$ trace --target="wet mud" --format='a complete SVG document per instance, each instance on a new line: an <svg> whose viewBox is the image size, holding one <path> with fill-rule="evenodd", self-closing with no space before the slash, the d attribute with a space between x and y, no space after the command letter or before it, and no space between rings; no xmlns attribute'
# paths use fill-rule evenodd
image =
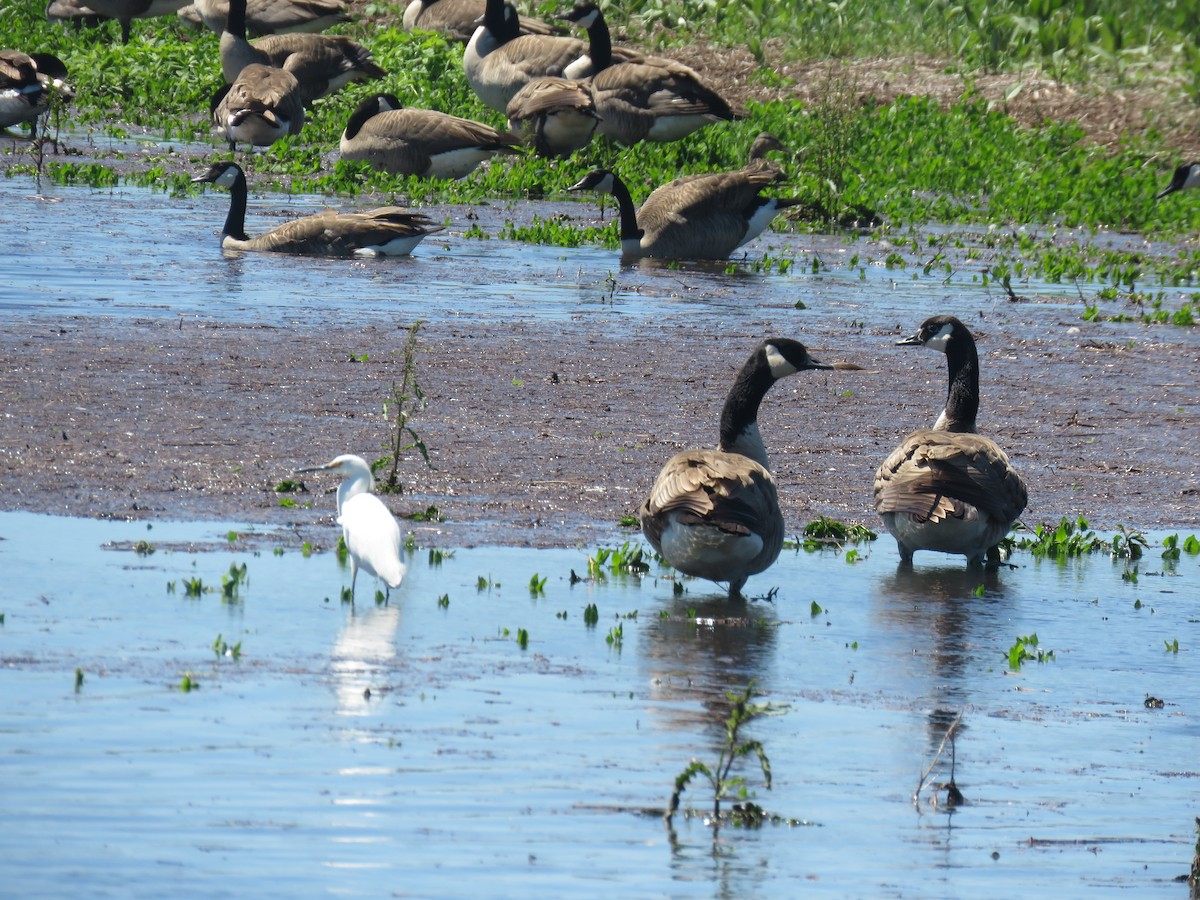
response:
<svg viewBox="0 0 1200 900"><path fill-rule="evenodd" d="M400 367L406 325L359 327L32 315L1 322L0 508L94 517L232 520L295 527L299 536L328 537L334 486L309 476L304 493L278 495L273 489L299 468L349 451L378 458L389 430L381 409ZM410 523L422 544L568 546L614 536L619 518L633 512L663 461L680 448L713 444L719 410L733 373L763 334L752 320L730 328L719 319L674 317L628 330L589 319L456 325L451 317L429 320L420 331L417 374L428 404L410 423L430 451L432 469L412 450L399 471L406 491L387 500L399 515L437 507L444 521ZM1007 448L1030 486L1027 524L1083 515L1097 528L1200 526L1196 389L1200 369L1194 343L1174 329L1162 342L1143 339L1133 347L1070 327L1030 328L1027 317L993 317L974 321L984 359L981 429ZM821 359L858 364L862 370L804 374L780 383L768 397L759 416L790 530L821 514L876 526L870 495L873 470L904 433L932 421L944 399L945 362L938 356L892 344L915 323L898 321L894 333L824 321L792 330Z"/></svg>

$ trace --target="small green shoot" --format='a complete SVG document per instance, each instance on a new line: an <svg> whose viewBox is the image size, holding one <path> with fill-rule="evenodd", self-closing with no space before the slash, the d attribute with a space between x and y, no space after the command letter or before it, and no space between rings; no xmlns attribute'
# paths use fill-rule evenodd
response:
<svg viewBox="0 0 1200 900"><path fill-rule="evenodd" d="M1039 663L1047 662L1054 659L1054 651L1045 651L1038 648L1039 641L1036 632L1026 636L1018 636L1015 642L1008 652L1009 669L1014 672L1019 671L1022 664L1027 661L1033 660Z"/></svg>
<svg viewBox="0 0 1200 900"><path fill-rule="evenodd" d="M85 674L82 668L76 667L74 674L74 692L78 693L82 690L85 680Z"/></svg>
<svg viewBox="0 0 1200 900"><path fill-rule="evenodd" d="M1178 654L1180 647L1178 638L1171 641L1164 640L1165 650L1173 654Z"/></svg>
<svg viewBox="0 0 1200 900"><path fill-rule="evenodd" d="M745 776L733 774L734 765L741 759L753 755L758 759L765 787L771 789L772 774L769 760L760 741L743 739L740 732L749 723L762 716L780 714L784 708L774 704L753 702L757 694L753 680L740 695L728 690L725 695L731 704L731 710L725 721L725 739L715 765L711 767L696 758L677 776L665 816L669 827L679 807L681 795L696 776L703 776L712 790L713 798L711 825L715 831L721 823L721 804L724 799L736 795L744 801L750 797ZM743 824L756 824L762 821L759 815L752 820Z"/></svg>
<svg viewBox="0 0 1200 900"><path fill-rule="evenodd" d="M599 618L598 607L593 603L586 606L583 613L583 620L586 626L592 627L598 624Z"/></svg>
<svg viewBox="0 0 1200 900"><path fill-rule="evenodd" d="M813 618L819 617L824 610L816 601L812 601L810 607L810 616Z"/></svg>
<svg viewBox="0 0 1200 900"><path fill-rule="evenodd" d="M610 629L606 638L606 643L611 647L619 650L622 646L623 640L623 623L619 623Z"/></svg>
<svg viewBox="0 0 1200 900"><path fill-rule="evenodd" d="M531 578L529 584L530 595L535 597L543 595L548 578L546 577L539 577L536 571Z"/></svg>
<svg viewBox="0 0 1200 900"><path fill-rule="evenodd" d="M226 642L220 633L211 645L215 655L219 657L228 657L236 660L240 659L241 653L241 641L231 645Z"/></svg>
<svg viewBox="0 0 1200 900"><path fill-rule="evenodd" d="M437 603L438 608L443 609L448 609L450 603L449 594L443 594L438 598Z"/></svg>
<svg viewBox="0 0 1200 900"><path fill-rule="evenodd" d="M199 689L200 683L194 679L192 677L190 673L185 673L181 679L178 687L181 692L186 693Z"/></svg>
<svg viewBox="0 0 1200 900"><path fill-rule="evenodd" d="M524 628L518 628L517 633L517 643L521 650L527 649L529 638L528 631Z"/></svg>

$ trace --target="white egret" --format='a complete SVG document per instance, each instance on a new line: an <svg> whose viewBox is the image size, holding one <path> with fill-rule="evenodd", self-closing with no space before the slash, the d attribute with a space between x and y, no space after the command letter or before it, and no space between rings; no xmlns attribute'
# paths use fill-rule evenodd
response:
<svg viewBox="0 0 1200 900"><path fill-rule="evenodd" d="M298 473L331 471L341 475L343 479L337 490L337 523L341 525L351 564L351 595L353 599L357 574L360 568L384 582L388 593L401 584L407 568L401 561L401 532L398 522L380 499L371 492L375 483L370 468L364 459L356 455L344 454L321 466L299 469Z"/></svg>

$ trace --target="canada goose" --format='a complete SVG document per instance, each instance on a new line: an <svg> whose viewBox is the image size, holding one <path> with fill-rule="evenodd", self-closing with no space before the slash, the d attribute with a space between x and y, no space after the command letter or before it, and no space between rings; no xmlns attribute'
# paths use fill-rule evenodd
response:
<svg viewBox="0 0 1200 900"><path fill-rule="evenodd" d="M515 10L504 0L486 0L483 22L476 30L464 51L463 62L468 83L487 107L505 113L509 101L529 81L541 76L585 77L594 71L588 44L573 37L519 34Z"/></svg>
<svg viewBox="0 0 1200 900"><path fill-rule="evenodd" d="M342 526L344 542L350 558L352 600L359 569L383 581L387 589L385 596L400 585L407 570L401 559L401 532L397 521L381 500L371 492L374 486L372 472L365 460L357 455L343 454L322 466L298 469L297 474L328 471L344 476L337 490L337 523Z"/></svg>
<svg viewBox="0 0 1200 900"><path fill-rule="evenodd" d="M834 368L811 358L803 344L791 339L769 339L758 346L736 376L722 410L717 450L688 450L675 455L664 465L639 513L643 534L668 563L684 574L729 583L729 599L742 599L741 590L748 577L766 570L778 557L784 537L784 523L757 420L761 400L777 380L804 370Z"/></svg>
<svg viewBox="0 0 1200 900"><path fill-rule="evenodd" d="M287 33L319 32L350 19L345 0L247 0L246 27L248 32L256 36ZM219 36L226 30L229 0L196 0L194 6L185 7L178 12L180 17L199 23Z"/></svg>
<svg viewBox="0 0 1200 900"><path fill-rule="evenodd" d="M760 196L760 191L775 181L775 175L771 170L750 165L734 171L681 177L654 190L637 211L625 184L611 171L595 169L569 189L573 191L590 190L613 194L619 207L622 254L630 256L685 259L725 259L735 250L764 231L779 211L800 202L791 198L772 199Z"/></svg>
<svg viewBox="0 0 1200 900"><path fill-rule="evenodd" d="M601 119L598 131L610 140L628 146L643 140L661 142L678 140L716 121L731 121L741 116L694 71L681 63L656 57L647 58L619 63L603 69L591 77L590 81L597 112Z"/></svg>
<svg viewBox="0 0 1200 900"><path fill-rule="evenodd" d="M209 105L217 134L228 142L232 151L239 141L254 146L268 146L288 134L300 134L305 118L304 96L297 79L288 71L257 63L246 66L233 83L218 90Z"/></svg>
<svg viewBox="0 0 1200 900"><path fill-rule="evenodd" d="M129 44L131 21L135 18L150 18L175 14L189 0L87 0L88 7L96 13L111 18L117 19L120 24L122 43Z"/></svg>
<svg viewBox="0 0 1200 900"><path fill-rule="evenodd" d="M532 146L540 156L564 158L587 145L591 141L599 123L591 93L583 82L551 76L533 79L520 89L508 104L506 112L510 130L521 138L523 142Z"/></svg>
<svg viewBox="0 0 1200 900"><path fill-rule="evenodd" d="M46 8L46 18L48 22L65 25L72 25L77 32L82 26L94 27L111 18L100 14L92 9L82 0L48 0Z"/></svg>
<svg viewBox="0 0 1200 900"><path fill-rule="evenodd" d="M1174 192L1193 188L1200 184L1200 163L1182 164L1175 169L1172 179L1166 188L1157 194L1155 199L1160 199Z"/></svg>
<svg viewBox="0 0 1200 900"><path fill-rule="evenodd" d="M25 54L19 50L0 50L0 129L24 122L31 122L31 138L36 138L36 118L47 110L54 95L67 100L73 97L73 92L63 79L67 76L66 66L58 57L48 53Z"/></svg>
<svg viewBox="0 0 1200 900"><path fill-rule="evenodd" d="M572 10L561 17L588 29L592 73L566 74L579 79L587 74L600 120L599 131L609 139L630 146L642 140L659 141L677 140L713 122L740 118L739 114L692 69L674 60L655 56L641 56L628 51L613 51L609 30L601 10L590 0L578 0Z"/></svg>
<svg viewBox="0 0 1200 900"><path fill-rule="evenodd" d="M351 81L385 77L386 72L372 61L370 51L356 41L344 36L305 33L270 35L258 39L252 45L246 38L246 0L229 0L227 26L220 39L220 51L223 74L227 83L233 83L247 65L257 63L287 70L295 76L300 85L306 105L343 87Z"/></svg>
<svg viewBox="0 0 1200 900"><path fill-rule="evenodd" d="M341 137L340 150L342 159L367 161L378 169L398 174L445 178L461 178L473 171L482 162L497 154L520 152L520 142L516 137L475 121L431 110L404 108L393 94L379 94L362 101L351 116Z"/></svg>
<svg viewBox="0 0 1200 900"><path fill-rule="evenodd" d="M406 7L403 19L404 30L426 30L442 33L453 39L466 43L471 39L485 10L486 0L410 0ZM520 33L549 35L556 33L556 28L544 22L519 14L518 25Z"/></svg>
<svg viewBox="0 0 1200 900"><path fill-rule="evenodd" d="M966 326L954 316L938 315L923 321L917 333L897 343L902 346L923 346L946 353L949 385L945 407L932 429L921 429L907 436L878 469L874 483L875 505L889 533L895 536L902 562L910 565L915 550L926 549L965 555L972 565L1000 562L997 544L1005 537L1027 505L1027 488L1004 452L991 440L977 434L976 419L979 402L979 363L975 341Z"/></svg>
<svg viewBox="0 0 1200 900"><path fill-rule="evenodd" d="M425 216L394 207L384 207L358 213L340 213L330 210L291 221L255 238L249 238L244 231L248 189L243 170L233 162L217 162L204 173L192 179L193 183L211 183L229 188L231 197L230 208L223 228L222 247L229 250L264 251L302 255L375 257L408 255L425 236L444 230Z"/></svg>

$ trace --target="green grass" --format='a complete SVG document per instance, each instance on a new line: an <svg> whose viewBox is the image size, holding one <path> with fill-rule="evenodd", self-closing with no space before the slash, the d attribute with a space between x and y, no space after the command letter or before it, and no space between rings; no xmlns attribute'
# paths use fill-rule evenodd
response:
<svg viewBox="0 0 1200 900"><path fill-rule="evenodd" d="M314 105L302 134L278 143L246 165L255 190L277 189L351 196L366 194L403 204L510 202L545 197L577 199L572 215L507 225L500 236L564 246L617 244L611 209L602 225L597 197L566 195L566 187L597 164L617 169L639 201L655 186L681 174L740 166L754 134L769 129L792 150L789 183L776 189L837 211L863 207L881 214L891 230L934 222L1009 226L1011 222L1085 229L1116 228L1175 238L1200 226L1200 198L1178 195L1154 202L1176 158L1154 131L1129 136L1115 152L1089 143L1079 125L1058 121L1026 129L970 91L946 108L924 97L906 97L884 106L859 102L849 75L830 75L810 107L793 100L747 104L748 119L705 129L685 141L623 150L598 141L564 163L523 156L455 182L394 176L337 161L335 149L346 118L360 99L378 90L392 91L404 101L503 125L503 117L482 107L461 72L461 47L428 33L410 34L362 21L337 29L364 41L390 75L379 83L359 83ZM1200 9L1177 3L1127 5L1114 0L1020 3L1010 0L950 0L767 4L761 0L650 0L610 4L608 21L664 49L704 39L720 46L748 47L773 63L843 58L932 54L963 72L1036 69L1080 83L1099 77L1115 85L1150 73L1200 97L1200 63L1191 36L1200 31ZM217 36L185 27L170 17L136 22L130 45L119 45L112 27L76 32L46 23L35 0L0 0L0 45L52 50L67 61L78 96L68 113L73 127L118 137L132 130L200 145L187 149L197 162L228 153L209 136L208 101L221 82ZM1121 289L1111 298L1087 298L1084 319L1134 318L1178 325L1194 324L1195 309L1139 287L1193 285L1200 270L1200 253L1151 258L1058 242L1049 237L1022 243L998 240L984 277L1000 282L1032 276L1053 281L1098 281ZM124 180L179 194L197 190L165 154L125 175ZM51 158L47 173L54 181L110 187L119 180L110 166ZM921 263L925 276L952 275L949 263L929 252L916 261L898 253L893 263L904 270ZM753 76L760 83L784 85L787 79L769 65ZM28 156L7 154L6 172L29 172ZM399 7L373 5L368 10L396 21ZM811 228L808 223L779 221L776 227ZM546 14L570 4L560 0L542 7Z"/></svg>

